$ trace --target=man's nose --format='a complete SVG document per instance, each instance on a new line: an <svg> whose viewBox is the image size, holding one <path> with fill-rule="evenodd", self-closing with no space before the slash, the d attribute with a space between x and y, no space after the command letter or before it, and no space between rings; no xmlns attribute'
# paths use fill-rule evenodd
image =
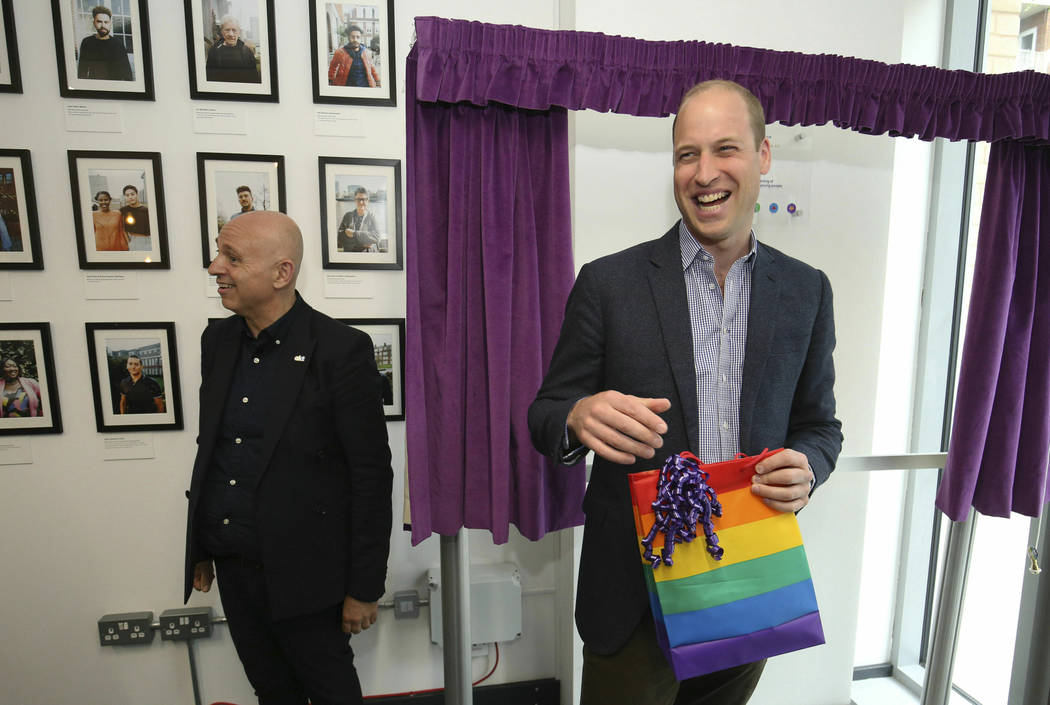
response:
<svg viewBox="0 0 1050 705"><path fill-rule="evenodd" d="M702 185L707 185L713 182L718 176L718 170L711 155L703 153L699 155L696 164L696 169L694 175L694 181Z"/></svg>

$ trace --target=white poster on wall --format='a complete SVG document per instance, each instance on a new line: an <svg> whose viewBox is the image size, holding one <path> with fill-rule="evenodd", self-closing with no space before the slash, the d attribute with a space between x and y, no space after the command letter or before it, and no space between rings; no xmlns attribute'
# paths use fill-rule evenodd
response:
<svg viewBox="0 0 1050 705"><path fill-rule="evenodd" d="M755 226L760 230L805 226L808 225L811 206L812 163L808 161L774 160L769 172L761 177L759 195L756 205Z"/></svg>

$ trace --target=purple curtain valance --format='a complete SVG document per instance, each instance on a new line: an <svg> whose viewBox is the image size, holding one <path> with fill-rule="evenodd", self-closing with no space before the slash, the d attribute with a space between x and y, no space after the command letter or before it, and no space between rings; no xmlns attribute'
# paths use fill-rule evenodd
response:
<svg viewBox="0 0 1050 705"><path fill-rule="evenodd" d="M737 81L754 92L764 104L768 122L807 125L832 124L865 133L912 137L995 141L1003 139L1050 140L1050 76L1030 71L993 75L883 62L824 54L817 55L693 41L649 41L590 32L546 30L430 17L416 18L416 99L425 102L470 103L481 107L496 102L521 109L546 110L555 107L648 116L666 116L675 112L683 92L700 80L723 78Z"/></svg>

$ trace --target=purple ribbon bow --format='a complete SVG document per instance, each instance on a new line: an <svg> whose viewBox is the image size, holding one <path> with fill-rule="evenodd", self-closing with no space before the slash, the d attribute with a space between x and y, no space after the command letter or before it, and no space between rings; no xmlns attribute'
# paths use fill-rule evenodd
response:
<svg viewBox="0 0 1050 705"><path fill-rule="evenodd" d="M697 523L703 526L708 551L715 560L721 560L724 550L718 543L718 538L713 526L712 516L722 517L722 507L713 488L706 484L710 474L702 469L697 458L689 452L671 455L666 461L659 476L656 500L652 504L656 520L648 534L641 542L645 550L643 556L655 569L662 563L668 566L673 564L672 556L676 543L690 542L697 537ZM658 533L664 533L664 545L659 556L654 554L652 548L654 540Z"/></svg>

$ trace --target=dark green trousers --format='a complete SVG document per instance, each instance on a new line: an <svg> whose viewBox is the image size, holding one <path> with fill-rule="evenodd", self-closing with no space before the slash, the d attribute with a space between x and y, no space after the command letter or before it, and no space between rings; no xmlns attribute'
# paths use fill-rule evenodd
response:
<svg viewBox="0 0 1050 705"><path fill-rule="evenodd" d="M756 687L765 664L764 660L678 682L657 643L655 629L651 614L647 613L622 649L613 655L597 655L584 646L581 705L745 705Z"/></svg>

